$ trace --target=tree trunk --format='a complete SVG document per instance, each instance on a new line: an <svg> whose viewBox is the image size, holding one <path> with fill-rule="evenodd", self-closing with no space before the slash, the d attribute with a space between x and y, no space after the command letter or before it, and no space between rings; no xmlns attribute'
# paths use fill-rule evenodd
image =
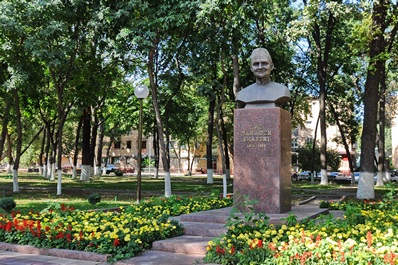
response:
<svg viewBox="0 0 398 265"><path fill-rule="evenodd" d="M83 122L84 116L80 117L76 130L75 140L74 147L74 152L72 168L73 168L72 173L72 179L76 179L77 175L77 166L78 156L80 151L79 144L80 138L80 134Z"/></svg>
<svg viewBox="0 0 398 265"><path fill-rule="evenodd" d="M158 129L159 145L160 153L163 165L164 172L165 186L165 197L171 197L171 189L170 170L168 164L167 156L165 148L165 143L163 135L164 129L163 131L163 126L161 118L160 109L158 104L157 93L157 85L155 81L154 64L156 44L157 42L155 39L153 47L149 52L148 61L148 71L150 83L153 104L155 112L156 124Z"/></svg>
<svg viewBox="0 0 398 265"><path fill-rule="evenodd" d="M99 132L97 144L96 166L98 171L98 174L101 175L102 173L101 169L102 161L102 160L103 140L105 135L104 134L104 123L101 123L99 126Z"/></svg>
<svg viewBox="0 0 398 265"><path fill-rule="evenodd" d="M348 160L350 171L351 179L351 183L355 183L354 172L353 165L353 161L351 155L350 149L348 145L347 140L345 136L345 133L342 126L341 126L338 114L336 113L335 109L332 104L329 104L330 108L331 111L333 115L337 125L339 129L343 144L348 158Z"/></svg>
<svg viewBox="0 0 398 265"><path fill-rule="evenodd" d="M216 104L215 99L209 99L208 115L207 134L206 150L207 166L207 184L213 184L213 166L212 147L213 132L214 124L214 118L215 106Z"/></svg>
<svg viewBox="0 0 398 265"><path fill-rule="evenodd" d="M386 97L385 74L385 64L383 63L380 75L381 75L380 86L379 109L379 126L378 135L379 135L377 143L378 149L378 159L377 164L378 168L377 181L376 186L384 186L384 179L386 178L385 161L385 104Z"/></svg>
<svg viewBox="0 0 398 265"><path fill-rule="evenodd" d="M9 111L5 111L3 116L1 128L2 128L0 138L0 161L2 160L4 156L3 155L5 143L7 138L8 130L9 114L10 114ZM11 107L11 100L10 100L6 102L5 110L6 109L10 109Z"/></svg>
<svg viewBox="0 0 398 265"><path fill-rule="evenodd" d="M326 35L322 37L319 25L315 23L312 33L312 36L315 42L317 61L317 75L320 91L319 99L320 103L320 130L321 134L320 149L321 173L321 184L324 185L328 184L327 171L327 146L326 123L326 96L327 74L328 62L329 54L331 50L332 46L332 36L334 28L336 21L332 13L329 13ZM322 39L326 39L323 43Z"/></svg>
<svg viewBox="0 0 398 265"><path fill-rule="evenodd" d="M45 146L46 138L46 129L44 126L43 131L43 136L42 138L40 151L39 158L39 174L43 175L43 162Z"/></svg>
<svg viewBox="0 0 398 265"><path fill-rule="evenodd" d="M51 148L50 133L49 128L46 127L45 131L46 139L44 154L44 161L43 174L43 178L49 179L50 173L49 175L50 169L50 146Z"/></svg>
<svg viewBox="0 0 398 265"><path fill-rule="evenodd" d="M377 121L377 116L379 95L378 93L381 77L381 72L384 62L381 55L385 50L384 35L383 36L384 29L383 25L386 14L386 7L384 1L375 1L373 6L372 23L372 27L371 31L374 35L369 47L370 51L370 62L368 67L365 88L365 92L363 98L364 107L363 128L361 138L360 174L357 193L357 198L362 199L371 199L375 198L374 187L374 162L376 141Z"/></svg>
<svg viewBox="0 0 398 265"><path fill-rule="evenodd" d="M91 150L90 146L91 136L91 112L89 107L87 107L83 112L83 123L82 127L83 131L82 136L82 156L81 175L80 180L85 181L89 181L90 177L91 167Z"/></svg>
<svg viewBox="0 0 398 265"><path fill-rule="evenodd" d="M12 167L14 163L14 159L12 155L12 148L11 137L9 133L7 132L6 138L7 140L7 156L9 160L9 164L7 168L7 174L12 173Z"/></svg>
<svg viewBox="0 0 398 265"><path fill-rule="evenodd" d="M19 101L19 95L18 88L14 88L14 103L16 114L17 139L15 161L14 160L13 173L13 192L19 192L18 173L19 166L20 162L22 146L22 130L21 113Z"/></svg>
<svg viewBox="0 0 398 265"><path fill-rule="evenodd" d="M93 124L91 129L91 133L90 152L90 159L91 157L90 166L90 175L91 177L95 164L96 166L95 159L96 155L95 154L95 149L97 140L98 130L99 125L98 118L95 113L95 111L92 107L92 117L91 117L93 121L92 122ZM99 169L95 168L94 173L96 174L98 170Z"/></svg>

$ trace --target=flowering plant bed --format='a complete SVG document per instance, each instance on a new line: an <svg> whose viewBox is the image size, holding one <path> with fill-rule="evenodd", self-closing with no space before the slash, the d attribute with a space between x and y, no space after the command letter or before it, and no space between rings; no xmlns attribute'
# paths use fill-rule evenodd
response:
<svg viewBox="0 0 398 265"><path fill-rule="evenodd" d="M42 248L56 248L72 250L81 250L110 255L109 261L113 261L131 257L151 247L154 241L176 236L182 234L182 227L177 221L169 220L168 216L175 216L192 212L226 207L232 205L232 200L208 196L204 197L189 197L173 196L169 198L155 197L141 203L119 208L111 211L83 211L75 210L73 206L52 204L40 213L31 213L24 215L14 211L10 214L0 215L0 241L19 244L29 245Z"/></svg>
<svg viewBox="0 0 398 265"><path fill-rule="evenodd" d="M337 219L330 215L321 217L316 220L297 222L297 218L290 216L286 218L286 225L269 225L267 217L251 213L246 213L244 219L230 218L227 224L229 229L226 234L208 243L206 261L222 264L336 264L374 265L379 264L398 264L398 239L397 235L398 229L398 205L394 190L394 188L379 201L359 200L348 200L337 203L330 202L326 204L332 209L345 210L344 219Z"/></svg>

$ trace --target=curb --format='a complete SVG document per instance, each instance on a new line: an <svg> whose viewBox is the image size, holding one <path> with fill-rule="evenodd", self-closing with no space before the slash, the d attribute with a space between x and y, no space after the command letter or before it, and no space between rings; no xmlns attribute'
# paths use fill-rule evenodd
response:
<svg viewBox="0 0 398 265"><path fill-rule="evenodd" d="M72 259L83 260L89 261L106 263L108 258L110 255L105 254L101 254L90 252L81 251L73 250L68 250L52 248L52 249L39 248L27 245L20 245L0 242L0 250L15 252L26 254L32 254L50 256Z"/></svg>

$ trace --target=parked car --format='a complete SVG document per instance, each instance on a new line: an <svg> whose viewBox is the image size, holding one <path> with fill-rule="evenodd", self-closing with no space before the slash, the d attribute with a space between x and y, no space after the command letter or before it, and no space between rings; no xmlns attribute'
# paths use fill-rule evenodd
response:
<svg viewBox="0 0 398 265"><path fill-rule="evenodd" d="M105 173L108 174L112 173L113 172L118 172L119 170L120 169L116 166L112 164L108 164L105 169Z"/></svg>
<svg viewBox="0 0 398 265"><path fill-rule="evenodd" d="M396 170L391 170L390 173L391 177L391 181L398 182L398 171Z"/></svg>
<svg viewBox="0 0 398 265"><path fill-rule="evenodd" d="M328 180L333 180L339 178L343 178L344 176L342 173L338 172L331 172L327 174Z"/></svg>
<svg viewBox="0 0 398 265"><path fill-rule="evenodd" d="M297 179L297 180L301 181L304 180L308 180L310 176L310 171L304 171L300 173L299 172Z"/></svg>

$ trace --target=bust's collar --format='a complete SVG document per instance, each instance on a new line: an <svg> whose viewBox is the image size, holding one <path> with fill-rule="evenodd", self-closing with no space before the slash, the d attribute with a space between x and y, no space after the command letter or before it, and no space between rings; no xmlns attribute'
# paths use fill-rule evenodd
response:
<svg viewBox="0 0 398 265"><path fill-rule="evenodd" d="M257 79L256 82L257 85L265 85L271 82L271 81L272 80L268 79L263 82L261 82L261 81Z"/></svg>

